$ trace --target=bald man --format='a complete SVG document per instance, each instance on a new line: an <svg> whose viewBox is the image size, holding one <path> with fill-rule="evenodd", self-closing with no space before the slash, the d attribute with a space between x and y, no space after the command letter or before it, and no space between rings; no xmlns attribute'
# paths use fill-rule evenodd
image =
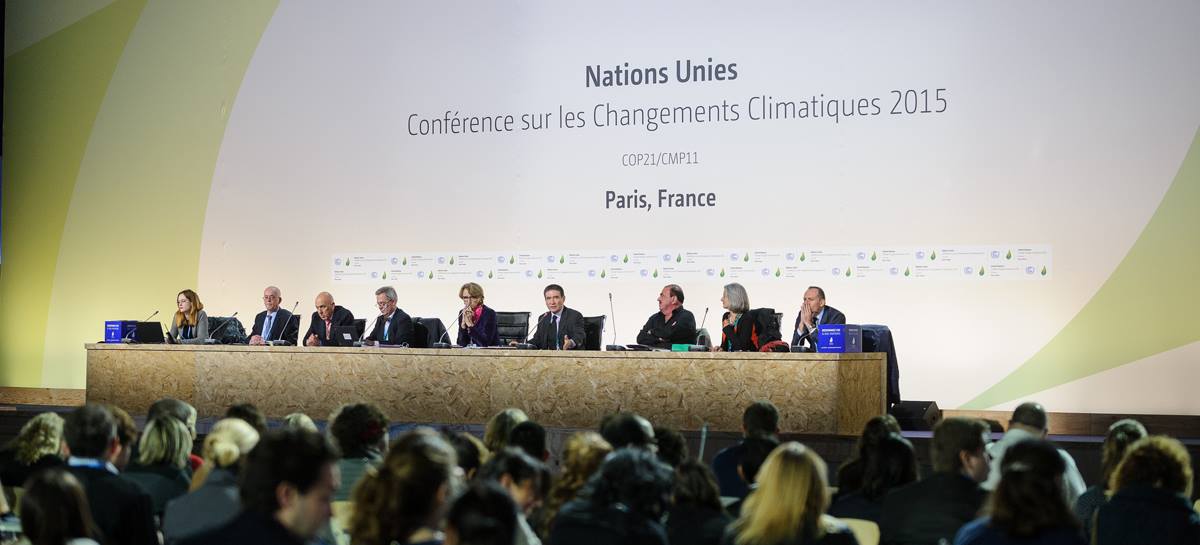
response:
<svg viewBox="0 0 1200 545"><path fill-rule="evenodd" d="M349 310L335 304L333 297L329 292L322 292L317 295L314 303L317 310L313 313L309 329L305 336L307 346L321 346L332 345L330 339L333 327L342 326L352 326L355 319Z"/></svg>
<svg viewBox="0 0 1200 545"><path fill-rule="evenodd" d="M282 341L294 346L297 342L299 324L298 317L294 320L290 311L280 308L281 293L278 287L269 286L264 290L262 299L265 310L256 315L251 335L248 341L249 345L263 345L273 342L278 343Z"/></svg>

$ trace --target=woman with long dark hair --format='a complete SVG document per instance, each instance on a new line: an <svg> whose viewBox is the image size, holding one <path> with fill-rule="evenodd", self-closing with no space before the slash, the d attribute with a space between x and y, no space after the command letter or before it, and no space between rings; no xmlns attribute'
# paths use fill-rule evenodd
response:
<svg viewBox="0 0 1200 545"><path fill-rule="evenodd" d="M25 491L20 501L21 525L24 536L33 545L96 545L96 540L100 539L100 533L92 519L89 505L81 484L71 473L59 468L52 468L35 473L25 484Z"/></svg>

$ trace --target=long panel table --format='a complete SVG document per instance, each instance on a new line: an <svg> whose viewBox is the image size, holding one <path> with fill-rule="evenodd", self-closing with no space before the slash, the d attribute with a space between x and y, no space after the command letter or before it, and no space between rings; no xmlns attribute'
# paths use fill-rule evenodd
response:
<svg viewBox="0 0 1200 545"><path fill-rule="evenodd" d="M481 424L502 408L519 407L546 427L592 428L607 413L625 409L644 415L653 422L683 430L698 430L706 423L713 431L739 431L743 409L754 400L768 399L780 409L782 432L857 435L868 419L885 411L885 354L604 352L588 351L557 352L496 349L448 349L289 347L87 344L87 400L115 404L137 415L155 400L169 395L192 403L202 417L219 417L227 406L241 402L254 402L270 419L301 411L321 421L342 403L366 401L379 405L392 421L455 424Z"/></svg>

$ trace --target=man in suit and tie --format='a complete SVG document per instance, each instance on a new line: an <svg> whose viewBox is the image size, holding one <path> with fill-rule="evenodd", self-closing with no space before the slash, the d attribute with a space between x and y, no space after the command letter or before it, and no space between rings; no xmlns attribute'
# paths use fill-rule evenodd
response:
<svg viewBox="0 0 1200 545"><path fill-rule="evenodd" d="M578 311L565 307L565 293L563 288L555 283L544 287L544 299L548 311L539 317L536 332L530 342L539 349L546 350L569 350L583 347L585 335L583 315Z"/></svg>
<svg viewBox="0 0 1200 545"><path fill-rule="evenodd" d="M816 335L817 326L823 324L846 324L845 315L836 309L825 304L825 293L821 287L811 286L804 292L804 301L800 312L796 320L792 342L792 346L803 346L806 341L809 348L815 348L817 340Z"/></svg>
<svg viewBox="0 0 1200 545"><path fill-rule="evenodd" d="M121 477L115 463L121 456L122 450L117 421L109 410L99 404L89 403L78 408L64 419L63 434L68 456L68 469L83 485L91 511L92 519L103 534L105 542L135 545L158 545L152 498L149 493L136 483Z"/></svg>
<svg viewBox="0 0 1200 545"><path fill-rule="evenodd" d="M380 314L375 321L372 332L365 340L380 345L409 345L413 335L413 324L410 316L397 307L397 294L394 288L390 286L378 288L375 293Z"/></svg>
<svg viewBox="0 0 1200 545"><path fill-rule="evenodd" d="M259 313L255 317L254 324L248 344L253 345L264 345L269 342L285 341L294 345L297 341L298 335L298 320L293 324L293 316L291 312L280 308L281 293L278 287L270 286L264 290L263 297L264 311Z"/></svg>
<svg viewBox="0 0 1200 545"><path fill-rule="evenodd" d="M333 297L329 292L321 292L316 296L315 303L317 311L313 313L305 344L309 346L325 346L334 344L331 340L333 327L342 326L354 326L353 314L349 310L335 304Z"/></svg>

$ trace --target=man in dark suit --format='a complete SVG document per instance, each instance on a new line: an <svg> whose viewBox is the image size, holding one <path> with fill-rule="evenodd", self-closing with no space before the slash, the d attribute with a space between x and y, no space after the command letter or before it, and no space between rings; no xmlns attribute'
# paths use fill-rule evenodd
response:
<svg viewBox="0 0 1200 545"><path fill-rule="evenodd" d="M397 294L394 288L390 286L378 288L375 293L380 314L376 319L371 334L364 340L381 345L409 345L412 340L414 327L410 316L397 307Z"/></svg>
<svg viewBox="0 0 1200 545"><path fill-rule="evenodd" d="M922 545L952 542L960 527L976 518L987 496L980 484L987 479L990 468L986 446L990 439L989 428L981 419L953 417L942 421L935 427L930 449L934 472L922 480L895 490L885 496L879 525L882 545Z"/></svg>
<svg viewBox="0 0 1200 545"><path fill-rule="evenodd" d="M280 308L281 293L278 287L270 286L264 290L263 299L265 310L256 315L248 345L264 345L270 342L286 341L295 346L298 338L298 319L293 322L293 316L291 312Z"/></svg>
<svg viewBox="0 0 1200 545"><path fill-rule="evenodd" d="M750 405L744 410L742 422L743 441L719 451L713 458L712 468L717 480L721 496L741 498L746 497L749 491L746 482L738 472L739 465L741 466L745 448L745 439L764 438L773 438L778 444L779 422L778 409L767 400L759 400Z"/></svg>
<svg viewBox="0 0 1200 545"><path fill-rule="evenodd" d="M697 340L696 322L692 313L682 307L684 300L684 294L681 287L675 284L670 284L663 288L658 298L659 312L652 315L640 331L637 337L637 343L658 348L670 348L674 344L695 344Z"/></svg>
<svg viewBox="0 0 1200 545"><path fill-rule="evenodd" d="M351 326L355 323L353 315L349 310L335 304L333 297L329 292L321 292L316 296L315 303L317 311L313 313L311 320L310 327L305 336L307 346L323 346L334 345L331 341L332 329L339 326Z"/></svg>
<svg viewBox="0 0 1200 545"><path fill-rule="evenodd" d="M556 284L551 284L544 288L544 299L548 311L539 317L534 337L529 342L541 350L566 350L582 348L584 344L585 336L583 315L578 311L565 307L565 293L562 287Z"/></svg>
<svg viewBox="0 0 1200 545"><path fill-rule="evenodd" d="M241 513L225 526L182 541L183 545L301 545L312 541L319 531L327 526L332 512L331 499L339 484L336 468L337 456L334 447L319 433L296 429L267 432L246 458L240 481Z"/></svg>
<svg viewBox="0 0 1200 545"><path fill-rule="evenodd" d="M103 542L137 545L158 545L151 495L137 484L119 476L114 460L119 458L122 450L115 418L106 408L97 404L85 404L67 416L64 422L63 435L67 445L69 471L81 482L86 493L93 520L104 535Z"/></svg>
<svg viewBox="0 0 1200 545"><path fill-rule="evenodd" d="M802 346L806 341L810 348L816 347L816 326L823 324L846 324L845 315L836 309L825 304L825 293L821 287L811 286L804 292L804 301L795 323L792 346Z"/></svg>

